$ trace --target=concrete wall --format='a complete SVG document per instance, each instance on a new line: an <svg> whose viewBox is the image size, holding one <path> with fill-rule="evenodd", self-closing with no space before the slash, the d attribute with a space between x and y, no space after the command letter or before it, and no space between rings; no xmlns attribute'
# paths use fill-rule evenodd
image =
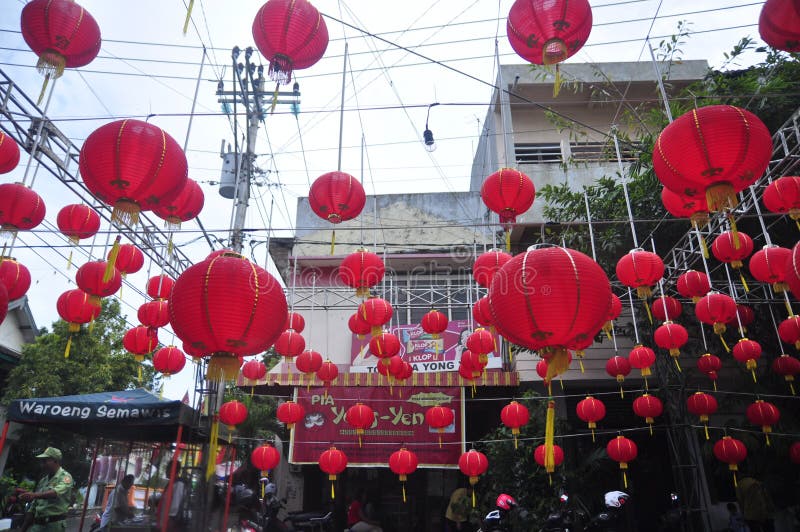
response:
<svg viewBox="0 0 800 532"><path fill-rule="evenodd" d="M25 338L20 327L21 325L19 317L16 312L9 312L6 317L0 325L0 345L3 349L15 353L17 356L21 354L23 344L25 343Z"/></svg>

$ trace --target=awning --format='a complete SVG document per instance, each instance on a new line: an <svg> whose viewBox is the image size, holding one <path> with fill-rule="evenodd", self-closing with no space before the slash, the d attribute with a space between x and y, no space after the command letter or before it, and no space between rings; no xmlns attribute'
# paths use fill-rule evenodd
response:
<svg viewBox="0 0 800 532"><path fill-rule="evenodd" d="M412 386L459 386L470 387L474 385L478 387L515 386L519 385L519 372L507 372L499 370L487 370L482 378L472 381L464 379L456 372L435 372L415 373L408 379L404 381L393 380L391 385L395 387ZM267 373L265 377L257 381L253 381L244 378L240 375L236 385L245 387L268 385L299 386L325 386L315 375L310 377L300 372L290 373L280 373ZM349 372L343 372L329 385L334 386L390 386L387 378L377 373Z"/></svg>

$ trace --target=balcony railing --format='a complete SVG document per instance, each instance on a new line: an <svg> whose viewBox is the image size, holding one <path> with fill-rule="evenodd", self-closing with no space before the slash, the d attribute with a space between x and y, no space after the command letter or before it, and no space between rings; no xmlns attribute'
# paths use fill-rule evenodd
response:
<svg viewBox="0 0 800 532"><path fill-rule="evenodd" d="M517 164L567 163L595 163L616 161L616 154L613 144L600 142L569 143L565 142L559 144L549 143L515 143L515 153ZM631 162L637 160L639 149L627 145L620 147L623 162Z"/></svg>

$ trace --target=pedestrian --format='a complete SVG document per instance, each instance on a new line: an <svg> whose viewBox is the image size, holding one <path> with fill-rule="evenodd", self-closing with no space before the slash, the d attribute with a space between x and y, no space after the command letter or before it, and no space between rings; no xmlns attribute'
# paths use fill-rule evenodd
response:
<svg viewBox="0 0 800 532"><path fill-rule="evenodd" d="M728 532L751 532L745 521L743 515L739 511L735 503L730 502L726 504L729 514Z"/></svg>
<svg viewBox="0 0 800 532"><path fill-rule="evenodd" d="M774 529L773 521L774 505L770 496L762 482L751 477L746 477L739 480L736 489L737 499L745 521L752 532L772 532Z"/></svg>
<svg viewBox="0 0 800 532"><path fill-rule="evenodd" d="M45 451L37 456L45 473L38 483L34 491L26 491L20 494L19 499L23 502L33 501L26 514L24 522L21 528L21 532L62 532L66 530L66 519L73 493L74 483L71 475L61 467L62 453L58 448L48 447Z"/></svg>
<svg viewBox="0 0 800 532"><path fill-rule="evenodd" d="M104 531L108 529L109 524L119 524L123 521L134 516L133 508L128 503L129 491L134 483L134 475L128 474L121 481L110 495L104 512L101 518L100 529Z"/></svg>
<svg viewBox="0 0 800 532"><path fill-rule="evenodd" d="M447 532L466 532L470 530L469 517L470 510L469 497L469 493L466 487L461 486L452 492L445 514L445 527Z"/></svg>

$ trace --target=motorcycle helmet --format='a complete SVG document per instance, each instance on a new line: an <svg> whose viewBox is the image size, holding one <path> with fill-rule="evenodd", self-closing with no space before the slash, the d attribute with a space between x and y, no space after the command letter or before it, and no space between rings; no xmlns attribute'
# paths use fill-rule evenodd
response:
<svg viewBox="0 0 800 532"><path fill-rule="evenodd" d="M514 498L509 495L505 494L500 494L497 498L496 503L496 507L499 509L508 511L517 505L517 503Z"/></svg>
<svg viewBox="0 0 800 532"><path fill-rule="evenodd" d="M273 495L276 493L277 489L275 484L270 482L265 487L264 491L265 495Z"/></svg>
<svg viewBox="0 0 800 532"><path fill-rule="evenodd" d="M611 508L620 508L627 502L630 497L627 493L620 491L610 491L605 494L604 498L606 507Z"/></svg>

